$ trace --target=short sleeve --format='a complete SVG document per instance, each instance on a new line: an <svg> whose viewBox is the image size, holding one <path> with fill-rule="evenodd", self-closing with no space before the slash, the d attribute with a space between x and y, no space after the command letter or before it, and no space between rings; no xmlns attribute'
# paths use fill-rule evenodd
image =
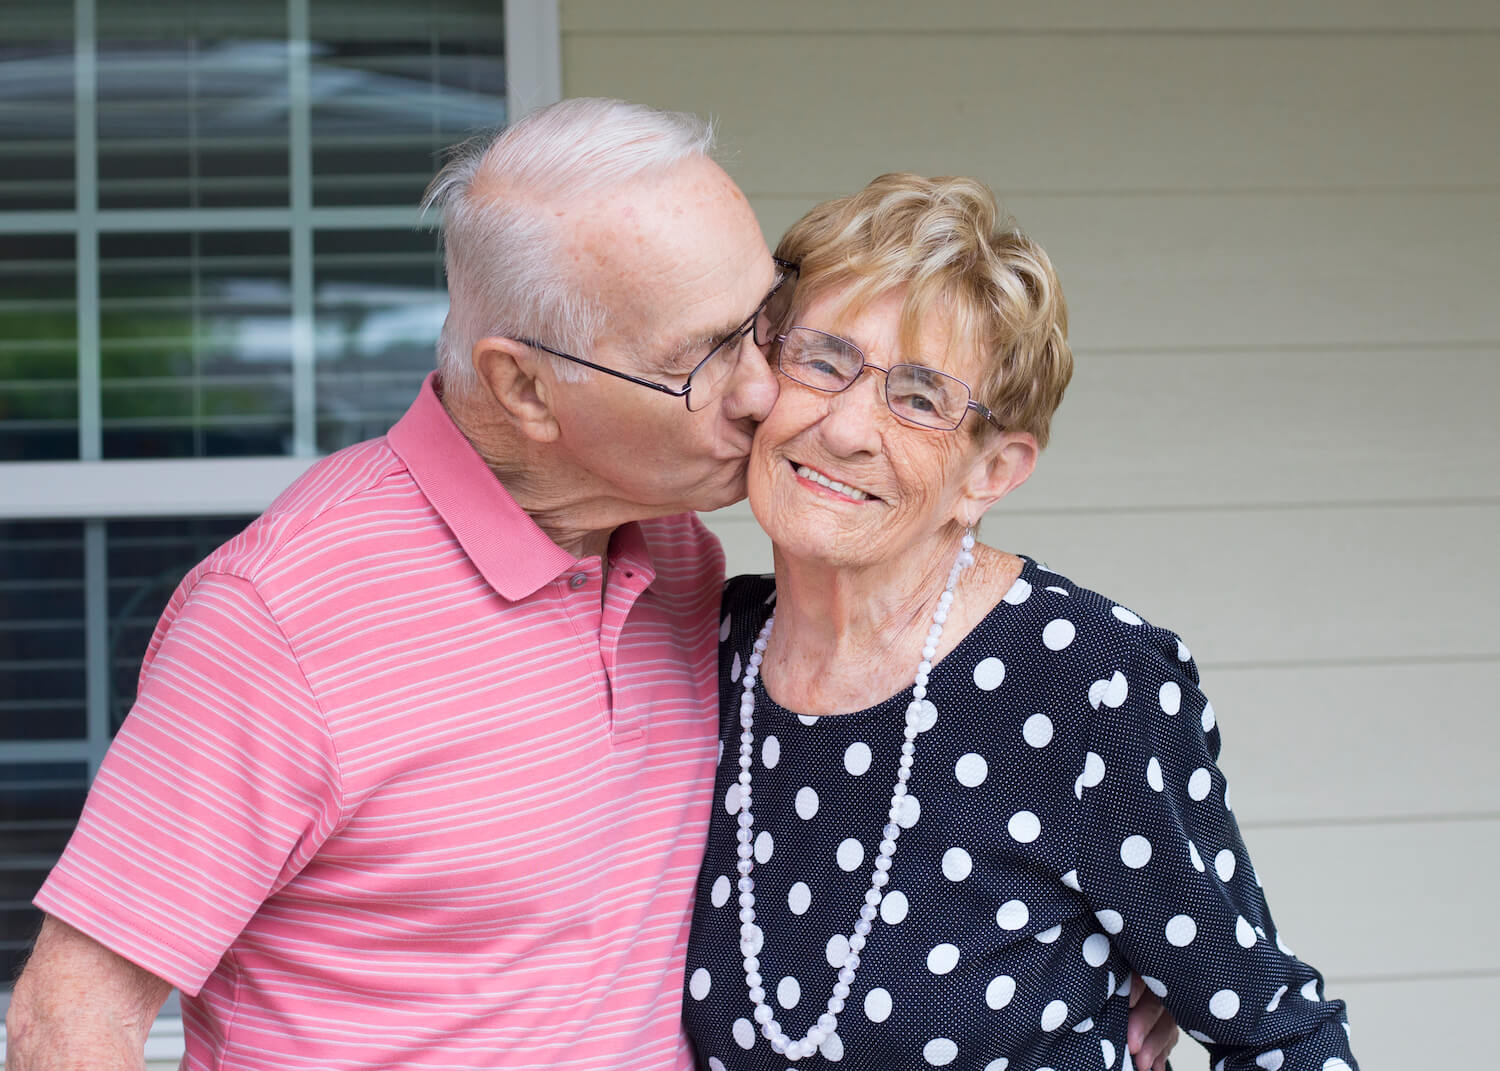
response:
<svg viewBox="0 0 1500 1071"><path fill-rule="evenodd" d="M208 573L188 593L142 675L139 695L97 774L75 834L35 900L37 907L86 933L126 958L194 995L262 903L300 871L338 822L340 798L336 756L324 721L285 636L249 581Z"/></svg>
<svg viewBox="0 0 1500 1071"><path fill-rule="evenodd" d="M1231 809L1226 782L1216 763L1220 741L1214 710L1197 685L1197 673L1184 646L1172 634L1145 626L1147 641L1132 651L1123 668L1089 696L1096 711L1085 776L1074 787L1082 802L1077 876L1082 892L1110 939L1182 1026L1208 1047L1215 1067L1228 1071L1255 1071L1273 1067L1296 1071L1357 1066L1350 1051L1343 1003L1323 999L1321 975L1293 955L1278 934Z"/></svg>

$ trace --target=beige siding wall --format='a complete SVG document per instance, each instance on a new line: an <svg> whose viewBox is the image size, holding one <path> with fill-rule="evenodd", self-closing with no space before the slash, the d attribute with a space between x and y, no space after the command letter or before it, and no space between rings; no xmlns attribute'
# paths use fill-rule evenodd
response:
<svg viewBox="0 0 1500 1071"><path fill-rule="evenodd" d="M1198 655L1221 722L1236 807L1283 930L1348 1002L1365 1071L1490 1065L1492 1047L1483 1024L1500 993L1500 932L1490 890L1500 878L1500 798L1495 698L1500 692L1500 478L1500 119L1500 5L1476 2L1107 2L1103 0L842 3L562 0L565 93L614 95L716 115L770 240L816 200L850 191L883 170L974 174L986 179L1055 258L1070 299L1079 370L1035 480L990 515L987 541L1036 555L1182 633ZM769 569L769 549L745 508L713 515L735 571ZM1177 1067L1203 1069L1202 1051L1185 1041Z"/></svg>

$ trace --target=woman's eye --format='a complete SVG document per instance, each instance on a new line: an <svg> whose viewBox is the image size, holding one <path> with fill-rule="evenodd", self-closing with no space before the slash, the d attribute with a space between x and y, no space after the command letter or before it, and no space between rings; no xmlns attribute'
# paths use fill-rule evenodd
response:
<svg viewBox="0 0 1500 1071"><path fill-rule="evenodd" d="M927 395L917 393L899 396L895 401L900 406L916 412L929 413L937 413L938 407L935 400Z"/></svg>

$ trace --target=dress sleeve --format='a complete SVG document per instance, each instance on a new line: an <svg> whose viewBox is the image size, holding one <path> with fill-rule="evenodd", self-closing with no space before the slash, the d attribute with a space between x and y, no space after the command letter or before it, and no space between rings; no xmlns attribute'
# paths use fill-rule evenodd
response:
<svg viewBox="0 0 1500 1071"><path fill-rule="evenodd" d="M1177 637L1143 625L1147 641L1132 651L1121 670L1092 686L1088 699L1096 711L1084 772L1075 785L1081 808L1078 878L1082 893L1114 945L1188 1033L1205 1044L1217 1071L1338 1071L1358 1067L1350 1050L1344 1003L1324 999L1322 976L1295 956L1277 932L1233 814L1224 777L1216 765L1220 740L1213 709L1197 686L1197 671Z"/></svg>
<svg viewBox="0 0 1500 1071"><path fill-rule="evenodd" d="M260 905L302 869L339 820L340 796L336 757L322 716L282 630L250 584L241 578L208 574L189 592L142 675L138 697L99 770L74 835L34 902L38 907L190 994L195 994Z"/></svg>

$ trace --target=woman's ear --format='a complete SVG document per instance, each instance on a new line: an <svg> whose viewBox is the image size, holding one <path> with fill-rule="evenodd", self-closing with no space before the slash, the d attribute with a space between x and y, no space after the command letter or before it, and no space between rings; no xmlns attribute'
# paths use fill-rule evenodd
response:
<svg viewBox="0 0 1500 1071"><path fill-rule="evenodd" d="M472 364L479 379L495 402L522 434L533 441L544 443L555 441L559 433L559 426L553 409L554 385L550 376L542 373L549 370L547 359L517 340L501 337L486 337L475 343L471 355Z"/></svg>
<svg viewBox="0 0 1500 1071"><path fill-rule="evenodd" d="M1027 480L1033 471L1040 452L1035 436L1028 432L1000 432L983 445L964 483L959 501L956 505L957 519L967 527L976 526L988 509Z"/></svg>

